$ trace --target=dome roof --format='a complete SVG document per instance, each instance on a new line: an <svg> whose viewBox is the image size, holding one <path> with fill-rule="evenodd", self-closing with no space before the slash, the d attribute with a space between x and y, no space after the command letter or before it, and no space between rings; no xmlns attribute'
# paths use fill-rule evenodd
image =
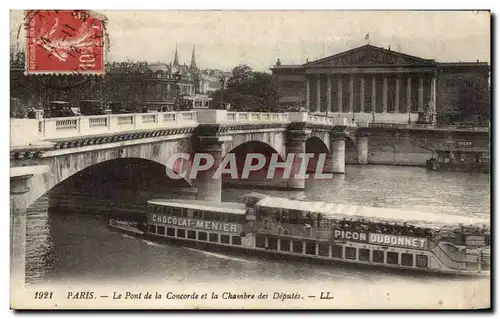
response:
<svg viewBox="0 0 500 319"><path fill-rule="evenodd" d="M165 64L161 63L151 63L153 64L148 64L148 68L153 72L161 71L164 72L170 72L169 66Z"/></svg>

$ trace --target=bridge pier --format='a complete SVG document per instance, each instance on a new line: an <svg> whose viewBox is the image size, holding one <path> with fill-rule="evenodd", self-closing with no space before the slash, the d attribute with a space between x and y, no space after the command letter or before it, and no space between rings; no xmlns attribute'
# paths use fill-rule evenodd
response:
<svg viewBox="0 0 500 319"><path fill-rule="evenodd" d="M221 202L222 192L222 177L213 178L215 173L222 160L223 154L223 144L226 139L221 137L211 136L200 136L198 147L196 152L197 154L204 153L213 157L214 161L213 165L207 170L198 171L195 181L195 185L197 189L196 199L201 200L217 202Z"/></svg>
<svg viewBox="0 0 500 319"><path fill-rule="evenodd" d="M44 166L22 166L18 167L11 167L10 174L10 265L10 274L11 300L18 300L15 295L23 296L25 284L25 255L26 233L26 213L30 203L29 198L30 193L29 180L36 174L42 174L48 172L48 167Z"/></svg>
<svg viewBox="0 0 500 319"><path fill-rule="evenodd" d="M337 136L333 136L331 140L330 151L328 158L330 161L329 169L331 173L336 173L345 174L345 139L344 135L339 135Z"/></svg>
<svg viewBox="0 0 500 319"><path fill-rule="evenodd" d="M357 146L358 160L358 164L360 164L364 165L368 163L368 136L364 135L359 135L357 138Z"/></svg>
<svg viewBox="0 0 500 319"><path fill-rule="evenodd" d="M11 240L10 244L11 254L10 273L11 271L11 294L21 293L25 285L25 254L26 232L26 213L28 205L28 193L30 189L28 186L28 181L34 175L23 172L18 175L11 176L10 181L10 228ZM15 300L13 297L11 300Z"/></svg>
<svg viewBox="0 0 500 319"><path fill-rule="evenodd" d="M288 188L295 189L305 189L305 180L304 176L300 176L301 174L306 174L307 166L304 167L302 173L301 170L303 161L303 157L301 158L299 154L306 154L306 142L311 132L311 130L300 129L302 130L288 130L288 136L286 148L287 155L290 154L294 154L294 158L290 176L287 182ZM299 176L295 176L298 174Z"/></svg>

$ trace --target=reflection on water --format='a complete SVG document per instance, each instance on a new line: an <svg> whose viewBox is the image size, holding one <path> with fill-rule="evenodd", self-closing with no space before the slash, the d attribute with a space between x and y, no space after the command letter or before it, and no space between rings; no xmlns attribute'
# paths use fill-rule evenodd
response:
<svg viewBox="0 0 500 319"><path fill-rule="evenodd" d="M126 278L139 278L145 282L167 281L172 282L182 281L211 282L222 279L232 281L246 280L250 282L275 281L322 283L330 279L338 283L374 283L385 281L420 287L427 282L426 290L436 289L436 280L452 289L461 282L472 280L488 280L448 277L442 278L423 275L411 275L342 265L323 265L305 262L287 262L211 253L172 245L158 244L110 231L102 220L94 216L74 213L47 214L47 198L42 198L29 208L27 224L26 274L28 283L43 282L70 282L81 280L111 281ZM485 174L473 174L458 172L430 172L420 168L381 166L348 166L345 175L335 175L333 180L308 181L305 191L287 191L227 188L223 193L223 201L234 201L240 196L251 191L265 192L271 195L311 200L370 206L404 208L440 213L490 215L490 195L489 176Z"/></svg>

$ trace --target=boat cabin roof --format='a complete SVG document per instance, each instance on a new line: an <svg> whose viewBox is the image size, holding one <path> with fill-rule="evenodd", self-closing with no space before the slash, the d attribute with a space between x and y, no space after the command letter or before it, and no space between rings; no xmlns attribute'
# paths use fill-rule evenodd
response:
<svg viewBox="0 0 500 319"><path fill-rule="evenodd" d="M490 224L489 218L484 218L473 216L467 216L444 214L440 213L422 212L402 209L371 207L331 203L294 200L283 198L267 196L259 201L255 206L262 207L267 207L271 208L304 211L314 213L320 213L327 218L344 219L359 218L371 221L377 220L381 222L384 221L394 221L400 223L405 222L412 225L430 227L459 224L467 225L474 224Z"/></svg>
<svg viewBox="0 0 500 319"><path fill-rule="evenodd" d="M169 199L154 199L148 201L148 204L171 207L175 207L191 209L224 213L228 213L244 215L246 212L246 208L245 204L240 203L224 202L213 202L198 200Z"/></svg>

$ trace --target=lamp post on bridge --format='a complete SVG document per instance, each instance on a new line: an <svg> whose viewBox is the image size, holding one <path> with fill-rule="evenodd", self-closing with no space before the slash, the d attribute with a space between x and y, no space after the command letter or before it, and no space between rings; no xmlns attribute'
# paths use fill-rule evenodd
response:
<svg viewBox="0 0 500 319"><path fill-rule="evenodd" d="M221 88L221 99L222 109L225 109L225 88L227 80L226 76L223 73L220 78Z"/></svg>

